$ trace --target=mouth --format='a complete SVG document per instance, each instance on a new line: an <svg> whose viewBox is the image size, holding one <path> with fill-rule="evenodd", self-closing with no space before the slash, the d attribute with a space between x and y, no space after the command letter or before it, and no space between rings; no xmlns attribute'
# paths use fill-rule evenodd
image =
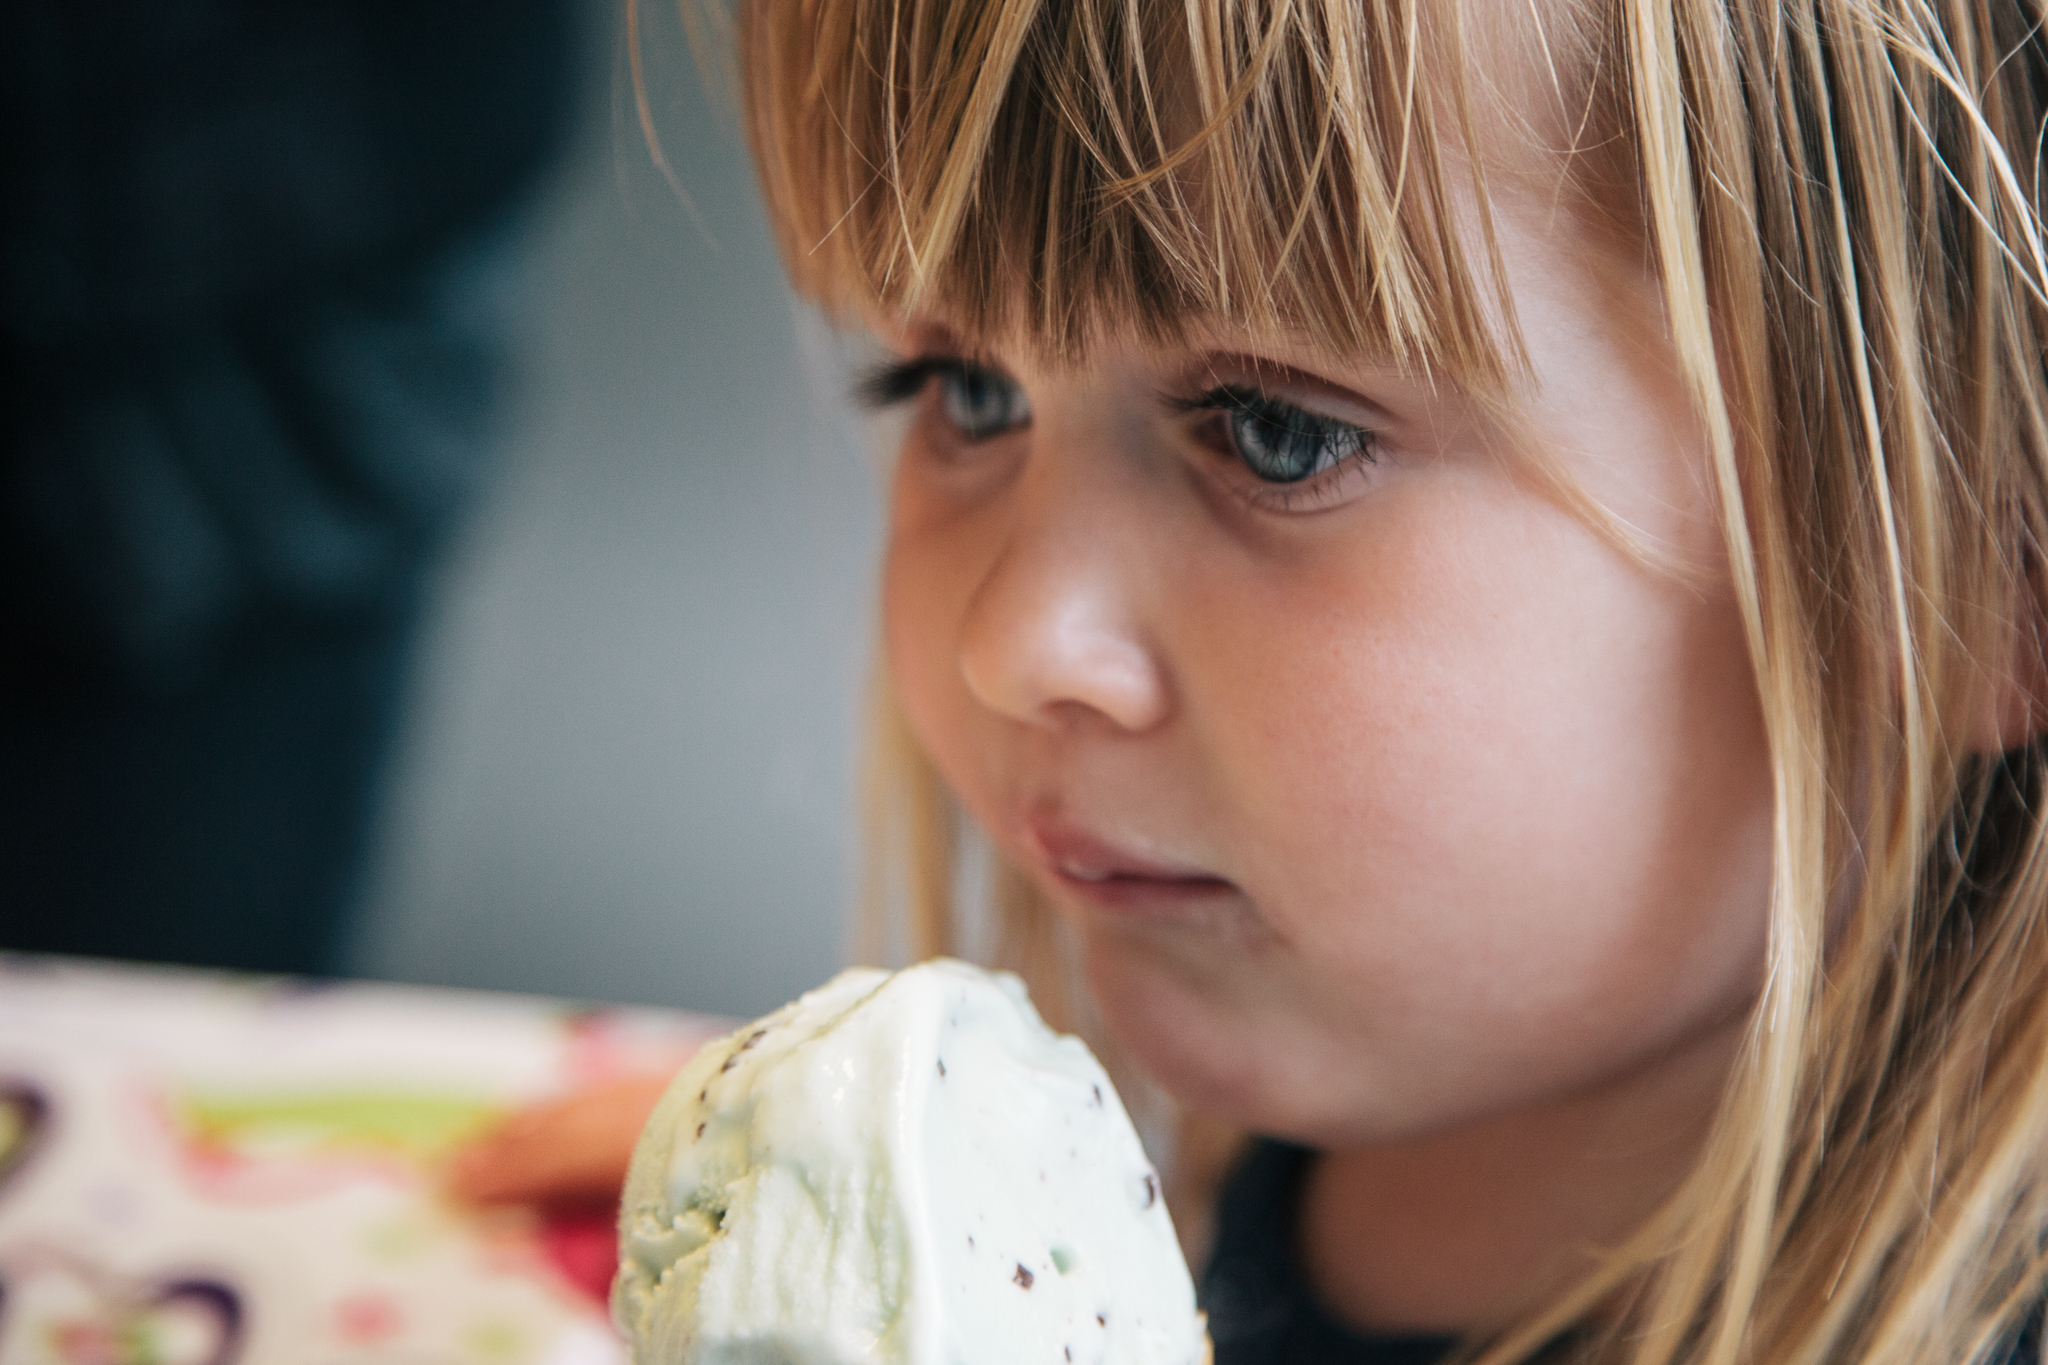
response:
<svg viewBox="0 0 2048 1365"><path fill-rule="evenodd" d="M1235 883L1196 868L1174 864L1122 849L1084 830L1047 819L1032 819L1025 824L1024 841L1064 891L1102 908L1125 913L1163 913L1239 894Z"/></svg>

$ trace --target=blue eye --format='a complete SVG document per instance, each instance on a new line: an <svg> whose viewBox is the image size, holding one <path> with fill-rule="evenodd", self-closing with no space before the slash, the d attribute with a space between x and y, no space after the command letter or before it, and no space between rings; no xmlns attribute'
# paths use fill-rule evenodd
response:
<svg viewBox="0 0 2048 1365"><path fill-rule="evenodd" d="M1014 380L998 372L962 361L937 367L935 375L939 388L939 406L944 415L968 441L980 441L1029 424L1031 412L1022 389Z"/></svg>
<svg viewBox="0 0 2048 1365"><path fill-rule="evenodd" d="M1292 403L1252 390L1226 386L1204 395L1194 406L1218 412L1225 419L1234 450L1253 474L1263 482L1277 484L1298 483L1355 458L1371 459L1372 432L1355 424L1309 411Z"/></svg>
<svg viewBox="0 0 2048 1365"><path fill-rule="evenodd" d="M1030 424L1031 410L1020 384L999 371L950 355L926 355L887 364L870 371L854 389L858 402L872 410L884 410L917 397L929 383L937 382L940 413L969 442L981 441Z"/></svg>

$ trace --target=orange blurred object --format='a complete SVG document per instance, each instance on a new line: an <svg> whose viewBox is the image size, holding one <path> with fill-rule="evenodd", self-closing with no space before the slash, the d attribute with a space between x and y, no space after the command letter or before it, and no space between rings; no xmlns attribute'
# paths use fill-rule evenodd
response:
<svg viewBox="0 0 2048 1365"><path fill-rule="evenodd" d="M519 1203L541 1205L616 1203L637 1137L674 1072L627 1075L521 1111L460 1152L450 1170L450 1189L458 1198L478 1204Z"/></svg>

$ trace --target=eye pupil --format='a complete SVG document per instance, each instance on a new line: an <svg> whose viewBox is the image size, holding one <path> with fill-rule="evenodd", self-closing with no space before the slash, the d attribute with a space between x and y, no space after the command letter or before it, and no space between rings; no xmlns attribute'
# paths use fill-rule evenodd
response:
<svg viewBox="0 0 2048 1365"><path fill-rule="evenodd" d="M1029 410L1020 386L1006 376L980 366L959 364L949 366L939 374L941 408L946 418L969 440L985 439L1025 424L1029 419Z"/></svg>

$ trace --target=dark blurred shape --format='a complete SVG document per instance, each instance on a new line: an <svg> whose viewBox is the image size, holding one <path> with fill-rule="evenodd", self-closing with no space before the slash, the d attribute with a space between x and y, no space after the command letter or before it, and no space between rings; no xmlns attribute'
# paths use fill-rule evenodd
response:
<svg viewBox="0 0 2048 1365"><path fill-rule="evenodd" d="M0 406L0 946L316 973L331 968L395 717L424 568L479 471L501 364L487 331L465 313L461 268L554 147L577 51L571 9L555 0L272 3L16 0L0 19L0 338L6 375Z"/></svg>

